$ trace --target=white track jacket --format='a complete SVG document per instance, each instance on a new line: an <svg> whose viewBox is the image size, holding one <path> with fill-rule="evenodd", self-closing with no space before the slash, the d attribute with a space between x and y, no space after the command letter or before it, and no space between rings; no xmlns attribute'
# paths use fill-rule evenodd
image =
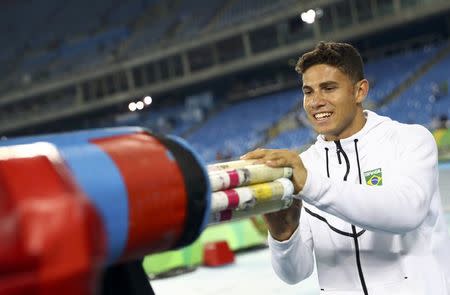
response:
<svg viewBox="0 0 450 295"><path fill-rule="evenodd" d="M450 295L450 239L442 208L438 184L437 150L435 141L430 132L420 125L406 125L368 111L364 111L367 118L366 123L362 130L350 137L336 142L326 141L319 135L316 143L300 155L308 173L306 183L300 194L303 200L299 227L289 240L281 242L274 240L269 234L269 244L274 271L285 283L294 284L310 276L314 266L313 249L315 257L321 294L420 295Z"/></svg>

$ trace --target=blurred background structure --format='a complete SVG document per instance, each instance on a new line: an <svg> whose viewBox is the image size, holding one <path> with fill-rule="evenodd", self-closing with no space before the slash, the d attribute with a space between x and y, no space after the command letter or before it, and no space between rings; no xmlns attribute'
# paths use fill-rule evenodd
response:
<svg viewBox="0 0 450 295"><path fill-rule="evenodd" d="M450 167L445 162L450 160L450 0L118 0L5 0L0 3L0 137L7 138L16 136L111 126L139 125L158 133L171 133L183 137L199 151L206 163L229 160L257 147L304 149L317 137L309 128L302 110L301 81L294 68L297 58L321 40L343 41L351 43L361 51L366 64L365 73L372 86L365 107L403 122L423 124L434 133L439 149L442 169L444 207L450 210ZM226 230L236 236L231 248L235 250L264 244L264 240L248 232L256 229L247 220L237 226L232 224ZM201 263L201 257L187 253L169 268L155 262L147 264L148 273L153 275L183 265L195 266ZM211 235L212 240L225 234L217 228Z"/></svg>

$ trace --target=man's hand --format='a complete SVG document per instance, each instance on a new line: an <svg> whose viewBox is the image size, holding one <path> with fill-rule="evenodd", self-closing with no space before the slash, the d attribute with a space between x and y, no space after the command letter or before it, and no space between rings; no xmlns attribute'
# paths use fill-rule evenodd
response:
<svg viewBox="0 0 450 295"><path fill-rule="evenodd" d="M291 167L293 171L292 181L294 185L294 191L296 194L302 190L306 180L307 172L299 156L296 152L285 150L258 149L242 156L241 159L250 160L257 160L253 163L257 164L261 163L271 167ZM288 240L299 226L300 212L302 204L302 200L294 199L292 205L287 209L276 212L264 214L264 219L272 237L277 240L280 241Z"/></svg>
<svg viewBox="0 0 450 295"><path fill-rule="evenodd" d="M270 167L291 167L293 171L292 181L294 186L294 193L296 194L302 190L306 182L307 172L299 156L296 152L284 149L257 149L246 154L241 157L242 160L257 160L253 163L258 164L265 164Z"/></svg>
<svg viewBox="0 0 450 295"><path fill-rule="evenodd" d="M271 213L267 213L263 215L264 220L272 237L276 240L280 241L284 241L289 239L298 227L299 225L300 214L302 205L302 201L298 199L294 199L293 202L289 208L276 212Z"/></svg>

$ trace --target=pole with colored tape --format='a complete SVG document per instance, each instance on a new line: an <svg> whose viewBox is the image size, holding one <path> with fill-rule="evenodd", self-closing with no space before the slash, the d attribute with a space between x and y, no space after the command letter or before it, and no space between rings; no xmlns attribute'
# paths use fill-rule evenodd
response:
<svg viewBox="0 0 450 295"><path fill-rule="evenodd" d="M54 135L19 138L1 142L2 145L21 145L36 142L46 142L54 145L71 172L74 180L91 201L99 213L106 230L108 264L125 259L140 257L150 253L181 247L194 241L206 226L209 214L210 191L207 173L201 160L191 148L180 138L155 136L141 128L127 127L84 131Z"/></svg>

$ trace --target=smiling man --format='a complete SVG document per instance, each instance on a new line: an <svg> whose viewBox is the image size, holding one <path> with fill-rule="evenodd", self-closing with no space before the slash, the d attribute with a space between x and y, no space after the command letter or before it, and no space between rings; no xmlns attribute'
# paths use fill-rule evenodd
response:
<svg viewBox="0 0 450 295"><path fill-rule="evenodd" d="M288 150L273 150L259 149L242 156L273 167L288 166L293 168L293 181L297 197L292 206L286 210L264 215L269 231L269 243L273 268L278 276L287 283L294 284L310 276L314 267L314 254L322 294L395 294L450 295L450 240L442 209L438 186L437 149L432 135L423 126L403 124L363 109L362 104L369 90L369 83L364 77L362 60L355 48L348 44L320 42L314 50L303 55L299 60L296 69L303 77L304 108L311 125L319 135L315 144L300 155Z"/></svg>

